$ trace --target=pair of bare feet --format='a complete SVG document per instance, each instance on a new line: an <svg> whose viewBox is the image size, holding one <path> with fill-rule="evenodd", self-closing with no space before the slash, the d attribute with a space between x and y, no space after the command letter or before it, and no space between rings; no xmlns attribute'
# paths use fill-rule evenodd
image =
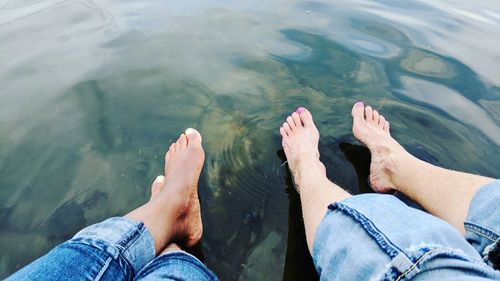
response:
<svg viewBox="0 0 500 281"><path fill-rule="evenodd" d="M353 107L351 113L353 120L352 130L354 135L369 148L371 154L370 175L370 182L373 189L378 192L385 193L400 191L419 204L430 213L446 221L455 227L460 233L465 233L463 224L466 217L471 200L480 187L495 179L444 169L430 164L420 160L408 153L390 134L390 124L379 112L361 102L357 102ZM302 106L289 116L280 129L282 137L282 143L295 184L300 194L308 246L311 253L316 230L330 204L351 197L349 193L327 179L324 165L320 162L318 149L319 133L313 121L311 113Z"/></svg>
<svg viewBox="0 0 500 281"><path fill-rule="evenodd" d="M307 240L309 249L311 253L316 230L320 223L326 211L329 204L343 200L351 196L350 194L327 179L325 166L320 162L318 146L320 135L313 121L313 117L307 109L300 107L288 117L281 127L282 144L296 188L300 194ZM393 178L398 173L397 169L400 161L406 161L411 155L405 151L403 147L392 138L389 131L390 125L388 121L376 111L369 106L365 107L362 102L358 102L352 107L353 129L353 134L369 148L372 158L370 169L370 181L374 190L378 192L390 192L396 188Z"/></svg>
<svg viewBox="0 0 500 281"><path fill-rule="evenodd" d="M370 183L375 191L385 193L390 192L396 189L392 177L397 174L398 162L411 158L411 155L405 151L403 147L391 137L389 129L391 124L380 114L369 106L365 107L362 102L357 102L352 109L353 125L352 131L355 137L365 144L370 150L372 158L372 162L370 168ZM282 143L288 162L291 171L294 176L294 181L299 191L305 182L301 181L303 173L314 174L318 177L326 177L326 171L324 165L320 162L319 157L318 145L319 141L319 132L314 123L311 113L304 108L300 107L295 112L290 115L280 129L280 133L282 137Z"/></svg>
<svg viewBox="0 0 500 281"><path fill-rule="evenodd" d="M372 155L370 171L370 182L375 191L382 192L401 191L433 214L447 221L463 233L463 225L470 201L479 188L494 179L439 168L419 160L411 155L397 142L391 137L389 122L375 110L359 101L352 107L353 134L368 147ZM127 218L144 222L154 239L156 254L180 250L178 245L190 247L199 242L203 231L197 187L204 160L201 135L195 129L187 129L170 148L165 157L165 175L156 177L151 189L151 199L144 205L126 215ZM295 184L300 193L308 246L311 251L316 231L326 211L329 204L345 199L351 195L327 179L325 167L319 159L319 132L314 123L311 113L304 108L300 107L288 117L280 129L282 143Z"/></svg>

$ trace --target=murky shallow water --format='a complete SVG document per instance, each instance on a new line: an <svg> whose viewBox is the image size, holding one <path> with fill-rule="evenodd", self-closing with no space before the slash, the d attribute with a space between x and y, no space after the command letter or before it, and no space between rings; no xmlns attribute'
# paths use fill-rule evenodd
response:
<svg viewBox="0 0 500 281"><path fill-rule="evenodd" d="M362 100L380 109L390 121L394 136L413 153L428 161L450 168L499 177L500 163L500 4L496 1L320 1L229 1L99 1L81 0L9 1L0 2L0 277L4 277L73 235L80 228L111 216L122 215L148 199L150 181L162 171L163 153L185 127L196 127L203 133L207 157L200 188L205 232L201 250L206 263L224 280L305 280L314 278L306 250L297 196L292 189L282 158L278 128L286 115L300 105L308 107L314 114L322 137L320 149L331 179L357 193L366 190L367 154L351 136L350 107L355 101Z"/></svg>

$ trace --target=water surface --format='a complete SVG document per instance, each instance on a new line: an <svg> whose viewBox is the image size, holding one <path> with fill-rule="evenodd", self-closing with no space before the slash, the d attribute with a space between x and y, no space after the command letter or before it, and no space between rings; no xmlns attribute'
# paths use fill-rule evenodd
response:
<svg viewBox="0 0 500 281"><path fill-rule="evenodd" d="M111 216L122 215L148 199L150 182L162 172L164 152L186 127L196 127L202 132L207 157L200 184L200 192L205 230L201 251L205 262L224 280L313 280L315 276L307 255L298 197L292 187L280 147L279 127L287 115L298 106L305 106L313 113L321 134L320 150L331 179L354 193L370 191L366 182L368 154L351 135L350 106L359 99L378 108L391 123L393 135L411 152L424 160L449 168L498 177L500 168L500 4L496 1L320 1L276 0L259 3L252 1L134 1L0 0L0 231L0 278L8 275L73 235L81 228Z"/></svg>

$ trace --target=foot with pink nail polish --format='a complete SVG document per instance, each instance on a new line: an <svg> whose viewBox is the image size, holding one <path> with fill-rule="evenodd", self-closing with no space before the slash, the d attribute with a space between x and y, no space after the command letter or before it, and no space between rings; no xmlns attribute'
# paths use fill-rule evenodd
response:
<svg viewBox="0 0 500 281"><path fill-rule="evenodd" d="M188 129L185 133L181 134L177 141L171 145L165 156L165 175L158 176L153 183L151 189L151 197L148 203L129 213L124 217L144 223L155 241L155 248L157 255L166 247L172 243L177 243L189 247L197 243L201 238L203 230L197 189L199 177L204 163L204 152L201 144L202 140L201 136L195 129Z"/></svg>
<svg viewBox="0 0 500 281"><path fill-rule="evenodd" d="M288 165L293 176L294 183L296 188L299 192L302 185L302 180L305 174L326 177L326 171L324 165L320 162L318 146L319 138L319 133L313 121L311 113L303 107L300 107L289 116L280 128L280 133L282 137L282 145L287 159Z"/></svg>
<svg viewBox="0 0 500 281"><path fill-rule="evenodd" d="M353 125L352 129L354 136L366 145L370 151L371 155L370 174L370 183L373 189L378 192L384 193L393 192L395 188L393 176L398 173L397 171L400 166L402 161L409 161L413 158L397 141L393 139L390 133L390 124L386 119L370 106L366 106L361 102L357 102L352 109Z"/></svg>

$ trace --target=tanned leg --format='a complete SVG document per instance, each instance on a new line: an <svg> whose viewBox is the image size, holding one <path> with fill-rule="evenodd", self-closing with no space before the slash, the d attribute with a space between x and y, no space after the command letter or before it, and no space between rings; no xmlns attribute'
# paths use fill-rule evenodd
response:
<svg viewBox="0 0 500 281"><path fill-rule="evenodd" d="M199 200L197 190L199 177L204 163L204 153L201 143L202 139L200 134L195 129L189 129L180 136L176 143L172 144L165 157L165 176L158 176L153 184L151 191L152 195L149 202L129 213L124 217L134 220L143 222L153 237L157 255L163 251L167 246L175 242L180 243L189 247L195 244L201 239L202 231L202 225Z"/></svg>

